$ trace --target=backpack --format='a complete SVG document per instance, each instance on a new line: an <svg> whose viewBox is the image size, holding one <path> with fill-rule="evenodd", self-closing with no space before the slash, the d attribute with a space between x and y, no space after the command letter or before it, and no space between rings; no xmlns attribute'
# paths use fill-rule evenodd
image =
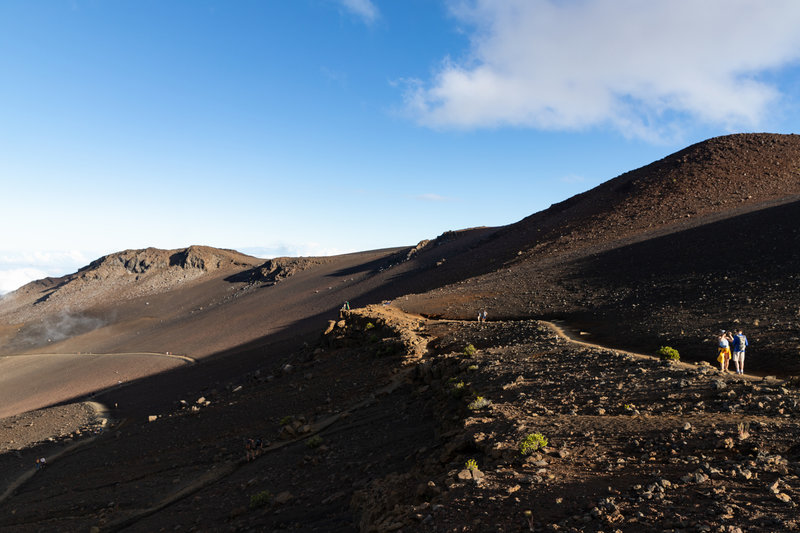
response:
<svg viewBox="0 0 800 533"><path fill-rule="evenodd" d="M747 344L747 342L746 337L742 334L737 334L735 337L735 351L744 351Z"/></svg>

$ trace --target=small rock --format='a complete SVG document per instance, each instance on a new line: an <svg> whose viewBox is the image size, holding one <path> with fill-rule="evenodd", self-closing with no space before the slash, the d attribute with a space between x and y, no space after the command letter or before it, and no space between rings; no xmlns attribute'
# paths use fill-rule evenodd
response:
<svg viewBox="0 0 800 533"><path fill-rule="evenodd" d="M294 496L288 491L285 491L280 493L275 496L274 501L278 504L283 505L293 500Z"/></svg>

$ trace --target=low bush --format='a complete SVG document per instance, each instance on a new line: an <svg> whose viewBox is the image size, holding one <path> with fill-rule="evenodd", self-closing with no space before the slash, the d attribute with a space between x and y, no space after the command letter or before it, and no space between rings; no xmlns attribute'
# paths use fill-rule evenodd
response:
<svg viewBox="0 0 800 533"><path fill-rule="evenodd" d="M523 456L528 455L548 445L548 441L545 436L540 433L533 433L527 435L525 439L520 442L519 447L520 452Z"/></svg>
<svg viewBox="0 0 800 533"><path fill-rule="evenodd" d="M477 396L474 401L471 402L468 406L469 409L474 411L479 410L490 405L491 401L481 396Z"/></svg>
<svg viewBox="0 0 800 533"><path fill-rule="evenodd" d="M451 381L451 387L450 392L453 397L459 398L463 396L468 392L468 388L465 382L460 380Z"/></svg>
<svg viewBox="0 0 800 533"><path fill-rule="evenodd" d="M313 449L317 448L322 445L323 441L322 436L321 438L318 434L313 436L306 439L305 443L308 448Z"/></svg>
<svg viewBox="0 0 800 533"><path fill-rule="evenodd" d="M263 507L267 505L272 501L272 495L269 491L265 490L258 493L252 495L250 499L250 508L256 508Z"/></svg>
<svg viewBox="0 0 800 533"><path fill-rule="evenodd" d="M657 356L658 354L662 360L675 361L680 361L680 356L678 350L668 346L661 346L657 352Z"/></svg>

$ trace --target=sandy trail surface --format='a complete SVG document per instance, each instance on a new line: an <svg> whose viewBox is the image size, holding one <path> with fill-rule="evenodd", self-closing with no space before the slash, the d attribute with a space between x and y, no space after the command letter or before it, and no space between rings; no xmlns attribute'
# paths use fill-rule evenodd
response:
<svg viewBox="0 0 800 533"><path fill-rule="evenodd" d="M72 400L100 390L122 385L137 379L190 363L191 358L164 354L132 353L128 354L47 354L8 356L0 357L0 419L21 413Z"/></svg>
<svg viewBox="0 0 800 533"><path fill-rule="evenodd" d="M94 402L81 402L56 406L23 413L5 418L0 421L0 502L6 499L20 486L36 474L36 460L43 456L46 460L46 464L50 465L60 457L90 443L97 436L107 429L111 423L104 405Z"/></svg>

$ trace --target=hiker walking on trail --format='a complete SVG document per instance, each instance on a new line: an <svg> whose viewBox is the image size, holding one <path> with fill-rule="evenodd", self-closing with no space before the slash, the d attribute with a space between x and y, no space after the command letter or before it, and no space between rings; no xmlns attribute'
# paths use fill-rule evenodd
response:
<svg viewBox="0 0 800 533"><path fill-rule="evenodd" d="M732 339L731 333L724 330L721 330L718 340L718 355L717 359L720 364L720 371L724 372L728 371L728 368L731 357L730 342Z"/></svg>
<svg viewBox="0 0 800 533"><path fill-rule="evenodd" d="M484 323L486 322L487 312L484 308L482 311L479 311L477 319L478 323Z"/></svg>
<svg viewBox="0 0 800 533"><path fill-rule="evenodd" d="M255 459L255 441L251 438L246 438L245 441L245 452L246 450L245 459L247 462L251 461Z"/></svg>
<svg viewBox="0 0 800 533"><path fill-rule="evenodd" d="M748 345L748 341L742 330L738 329L736 334L733 338L732 348L733 354L733 359L737 375L738 374L743 374L745 354L745 350Z"/></svg>

